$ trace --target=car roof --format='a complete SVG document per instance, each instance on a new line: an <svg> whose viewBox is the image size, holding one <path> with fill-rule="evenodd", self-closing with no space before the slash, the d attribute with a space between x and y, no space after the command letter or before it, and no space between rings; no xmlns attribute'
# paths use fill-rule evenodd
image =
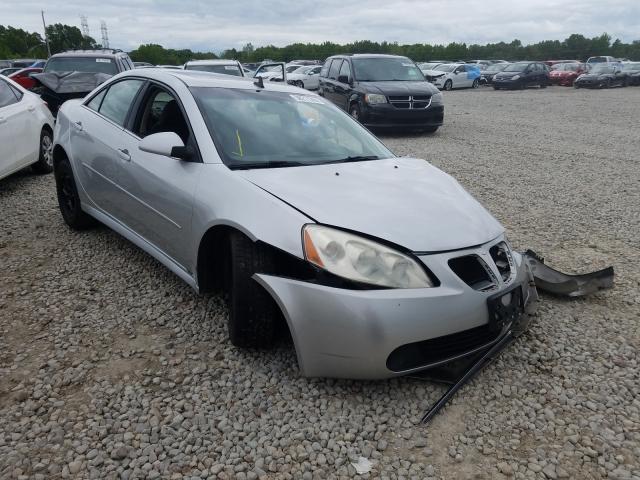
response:
<svg viewBox="0 0 640 480"><path fill-rule="evenodd" d="M123 56L127 54L119 50L103 49L98 49L96 50L70 50L58 53L51 56L50 58L61 57L75 56L82 57L96 57L115 56L119 55Z"/></svg>
<svg viewBox="0 0 640 480"><path fill-rule="evenodd" d="M205 60L191 60L186 62L186 64L191 65L237 65L238 61L237 60L221 59L207 59Z"/></svg>
<svg viewBox="0 0 640 480"><path fill-rule="evenodd" d="M128 70L119 74L115 78L137 77L147 78L167 83L178 80L188 87L210 87L231 88L253 90L257 88L255 84L256 79L249 77L245 77L190 70L163 69L161 68L150 67L143 69ZM264 81L264 90L269 91L291 92L291 93L316 95L310 92L301 91L301 89L279 82Z"/></svg>

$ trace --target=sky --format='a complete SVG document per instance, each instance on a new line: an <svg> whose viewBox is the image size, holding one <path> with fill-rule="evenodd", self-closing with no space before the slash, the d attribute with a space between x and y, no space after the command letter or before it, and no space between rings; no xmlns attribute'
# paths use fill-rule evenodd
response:
<svg viewBox="0 0 640 480"><path fill-rule="evenodd" d="M0 0L0 24L43 33L40 10L44 9L47 23L62 23L80 26L80 14L88 18L90 35L100 42L100 20L106 20L111 47L131 50L144 43L157 43L169 48L189 48L195 51L221 51L228 48L240 48L250 41L255 47L269 44L281 46L296 42L313 43L328 41L343 43L358 40L440 44L452 42L485 43L519 39L525 44L546 40L562 40L574 32L593 37L605 32L626 42L640 39L640 0L314 0L240 0L234 1L196 0L49 0L45 2L32 0Z"/></svg>

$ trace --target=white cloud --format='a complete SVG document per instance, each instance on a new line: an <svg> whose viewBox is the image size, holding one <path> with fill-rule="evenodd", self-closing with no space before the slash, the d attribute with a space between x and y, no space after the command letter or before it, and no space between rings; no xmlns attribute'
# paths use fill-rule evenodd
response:
<svg viewBox="0 0 640 480"><path fill-rule="evenodd" d="M638 39L637 21L640 16L640 2L636 0L549 0L370 0L366 2L343 0L261 0L212 2L204 0L116 0L22 1L18 9L12 0L0 0L0 23L35 31L43 31L39 11L44 8L48 23L65 23L79 26L81 13L88 16L91 35L100 42L100 20L107 21L111 46L130 50L142 43L158 43L166 47L217 51L233 47L238 48L250 41L255 46L271 44L282 46L290 43L331 41L341 43L363 39L404 43L447 43L451 42L482 43L520 39L524 44L549 39L563 39L572 33L580 33L590 37L606 32L625 41Z"/></svg>

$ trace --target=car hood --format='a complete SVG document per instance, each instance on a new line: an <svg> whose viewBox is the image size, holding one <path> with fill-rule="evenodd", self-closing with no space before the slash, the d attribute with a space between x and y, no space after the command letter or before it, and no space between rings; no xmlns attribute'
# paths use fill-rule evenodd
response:
<svg viewBox="0 0 640 480"><path fill-rule="evenodd" d="M425 80L426 81L410 81L366 82L360 82L358 85L368 93L377 93L385 95L399 96L404 95L431 95L437 92L437 89Z"/></svg>
<svg viewBox="0 0 640 480"><path fill-rule="evenodd" d="M447 72L432 70L427 70L423 71L423 74L432 77L438 77L446 75Z"/></svg>
<svg viewBox="0 0 640 480"><path fill-rule="evenodd" d="M505 78L511 78L517 75L523 75L523 72L504 72L504 71L496 74L494 77Z"/></svg>
<svg viewBox="0 0 640 480"><path fill-rule="evenodd" d="M236 170L239 175L297 209L317 222L359 232L392 242L416 252L431 252L457 249L482 244L499 236L504 230L498 221L451 177L423 160L407 158L393 158L382 160L299 167L245 170Z"/></svg>

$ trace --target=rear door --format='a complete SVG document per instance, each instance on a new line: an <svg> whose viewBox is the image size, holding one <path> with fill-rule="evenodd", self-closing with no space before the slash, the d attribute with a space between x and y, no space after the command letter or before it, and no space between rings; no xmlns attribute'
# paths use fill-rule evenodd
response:
<svg viewBox="0 0 640 480"><path fill-rule="evenodd" d="M2 155L0 155L0 179L16 170L19 166L16 160L16 151L15 147L16 141L15 135L21 133L14 123L15 119L16 104L18 100L8 83L0 78L0 145L2 148Z"/></svg>
<svg viewBox="0 0 640 480"><path fill-rule="evenodd" d="M336 88L338 82L338 78L341 66L344 61L340 58L334 58L329 69L328 75L325 79L326 87L323 92L324 96L337 105L340 106L340 100Z"/></svg>
<svg viewBox="0 0 640 480"><path fill-rule="evenodd" d="M70 143L72 148L72 155L77 168L76 174L82 187L94 206L121 222L125 212L125 194L120 187L121 164L126 161L127 153L123 151L121 146L124 133L123 128L134 100L145 81L138 79L126 79L112 84L93 97L81 107L74 110L76 116L69 119L71 123Z"/></svg>
<svg viewBox="0 0 640 480"><path fill-rule="evenodd" d="M350 84L352 80L352 76L349 61L345 59L341 65L338 76L334 89L335 98L334 102L341 108L348 110L348 103L351 91L351 87Z"/></svg>

